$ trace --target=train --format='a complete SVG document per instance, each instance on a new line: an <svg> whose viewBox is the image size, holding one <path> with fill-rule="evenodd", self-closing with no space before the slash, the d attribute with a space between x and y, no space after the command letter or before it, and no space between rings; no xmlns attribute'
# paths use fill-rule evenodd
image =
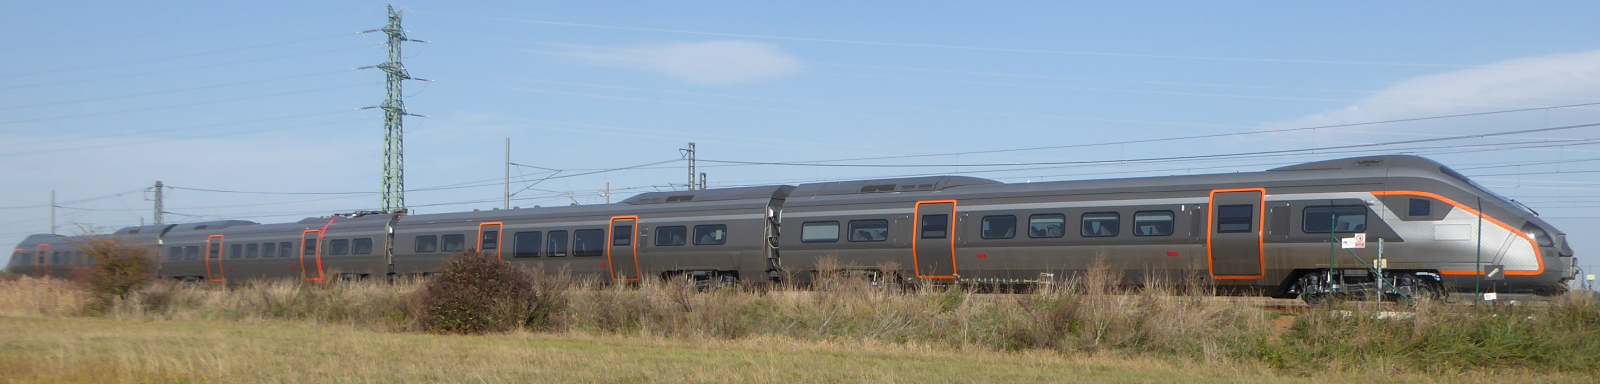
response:
<svg viewBox="0 0 1600 384"><path fill-rule="evenodd" d="M1093 268L1112 269L1131 285L1154 276L1199 277L1223 291L1318 301L1341 294L1437 295L1466 290L1544 295L1562 294L1577 272L1575 256L1564 234L1526 207L1495 194L1441 163L1415 155L1383 155L1319 161L1252 172L1044 182L1007 183L967 176L932 176L644 193L610 204L481 210L433 214L380 213L333 215L277 224L232 220L122 228L113 236L149 245L158 278L216 284L279 278L319 281L428 275L454 254L471 248L508 263L622 283L653 279L681 278L709 284L804 282L824 269L851 270L889 282L943 284L1042 284L1066 280ZM88 262L71 237L38 233L20 242L5 268L16 274L60 276Z"/></svg>

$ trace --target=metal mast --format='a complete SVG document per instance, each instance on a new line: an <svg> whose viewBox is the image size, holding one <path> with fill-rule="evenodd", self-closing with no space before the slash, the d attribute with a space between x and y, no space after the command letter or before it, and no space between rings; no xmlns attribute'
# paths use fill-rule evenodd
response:
<svg viewBox="0 0 1600 384"><path fill-rule="evenodd" d="M164 184L160 181L155 181L153 198L154 204L154 210L153 215L154 225L159 226L163 225L164 198L163 194Z"/></svg>
<svg viewBox="0 0 1600 384"><path fill-rule="evenodd" d="M691 141L686 149L680 149L680 152L687 161L688 174L686 186L686 190L695 190L697 185L696 180L696 144Z"/></svg>
<svg viewBox="0 0 1600 384"><path fill-rule="evenodd" d="M385 143L382 176L381 211L388 213L402 213L406 211L404 200L403 151L403 116L408 115L426 117L407 113L403 100L402 85L403 80L424 80L410 77L402 62L401 43L408 41L425 43L426 41L408 39L401 25L401 13L388 5L388 25L381 29L362 32L382 32L388 35L388 61L381 64L365 68L377 68L386 72L386 99L378 108L384 110Z"/></svg>

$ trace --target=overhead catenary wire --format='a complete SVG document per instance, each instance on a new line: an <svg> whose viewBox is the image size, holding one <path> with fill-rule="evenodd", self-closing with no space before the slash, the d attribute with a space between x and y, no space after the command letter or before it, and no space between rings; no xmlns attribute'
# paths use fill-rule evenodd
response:
<svg viewBox="0 0 1600 384"><path fill-rule="evenodd" d="M1289 59L1147 54L1017 48L970 46L943 44L924 44L845 39L838 39L735 33L681 30L609 25L500 17L478 16L422 11L426 13L450 17L569 27L696 35L827 43L873 46L885 46L999 52L1111 57L1252 62L1298 64L1318 64L1380 66L1445 67L1474 67L1480 65L1443 63L1423 63ZM1499 65L1505 67L1522 68L1533 66Z"/></svg>

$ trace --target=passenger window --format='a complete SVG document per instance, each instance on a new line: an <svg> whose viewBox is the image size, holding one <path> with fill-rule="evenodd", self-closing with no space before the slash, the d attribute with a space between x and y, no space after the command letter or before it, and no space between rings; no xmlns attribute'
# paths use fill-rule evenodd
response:
<svg viewBox="0 0 1600 384"><path fill-rule="evenodd" d="M1065 216L1062 214L1038 214L1029 216L1030 231L1029 238L1059 238L1064 236L1064 230Z"/></svg>
<svg viewBox="0 0 1600 384"><path fill-rule="evenodd" d="M687 226L663 226L657 228L654 241L655 246L681 246L686 244L688 231Z"/></svg>
<svg viewBox="0 0 1600 384"><path fill-rule="evenodd" d="M62 263L60 259L61 257L61 252L57 251L51 253L50 260L49 264L60 264Z"/></svg>
<svg viewBox="0 0 1600 384"><path fill-rule="evenodd" d="M316 237L311 236L307 236L303 240L302 256L311 257L316 257L318 253Z"/></svg>
<svg viewBox="0 0 1600 384"><path fill-rule="evenodd" d="M547 256L552 257L563 257L567 256L568 240L568 231L551 231L548 236L547 243Z"/></svg>
<svg viewBox="0 0 1600 384"><path fill-rule="evenodd" d="M922 215L921 228L921 239L941 239L946 237L948 227L949 215L945 214Z"/></svg>
<svg viewBox="0 0 1600 384"><path fill-rule="evenodd" d="M465 235L459 234L455 234L451 235L445 235L441 236L440 251L447 252L458 252L464 250L465 240Z"/></svg>
<svg viewBox="0 0 1600 384"><path fill-rule="evenodd" d="M336 240L330 240L328 246L328 255L332 256L345 255L349 253L350 247L350 241L347 239L340 239Z"/></svg>
<svg viewBox="0 0 1600 384"><path fill-rule="evenodd" d="M278 245L278 257L283 258L291 257L293 250L293 242L279 242Z"/></svg>
<svg viewBox="0 0 1600 384"><path fill-rule="evenodd" d="M199 246L188 246L184 248L184 260L188 261L192 261L199 260Z"/></svg>
<svg viewBox="0 0 1600 384"><path fill-rule="evenodd" d="M1408 215L1413 217L1420 216L1424 217L1431 216L1431 200L1427 199L1421 199L1413 198L1409 200Z"/></svg>
<svg viewBox="0 0 1600 384"><path fill-rule="evenodd" d="M359 238L352 240L351 246L351 254L356 255L360 255L371 254L373 251L373 240L370 238Z"/></svg>
<svg viewBox="0 0 1600 384"><path fill-rule="evenodd" d="M438 251L438 237L434 235L426 235L424 236L417 236L415 239L414 251L418 253L429 253Z"/></svg>
<svg viewBox="0 0 1600 384"><path fill-rule="evenodd" d="M1015 237L1016 223L1016 217L1012 215L1006 215L1004 216L986 216L982 218L981 227L981 237L985 239L1010 239Z"/></svg>
<svg viewBox="0 0 1600 384"><path fill-rule="evenodd" d="M1173 234L1175 226L1175 215L1173 211L1143 211L1135 213L1134 220L1134 236L1169 236Z"/></svg>
<svg viewBox="0 0 1600 384"><path fill-rule="evenodd" d="M632 226L628 225L619 225L613 227L613 231L612 246L628 246L631 244L632 234Z"/></svg>
<svg viewBox="0 0 1600 384"><path fill-rule="evenodd" d="M269 242L261 244L261 258L273 258L276 254L276 243Z"/></svg>
<svg viewBox="0 0 1600 384"><path fill-rule="evenodd" d="M1246 204L1244 205L1221 205L1217 207L1217 232L1222 233L1233 233L1252 232L1254 223L1253 217L1254 213L1254 206Z"/></svg>
<svg viewBox="0 0 1600 384"><path fill-rule="evenodd" d="M1306 233L1357 233L1366 231L1366 207L1359 205L1341 205L1337 206L1318 206L1306 207L1303 212L1302 230Z"/></svg>
<svg viewBox="0 0 1600 384"><path fill-rule="evenodd" d="M874 220L853 220L848 223L849 237L849 242L881 242L888 240L889 230L889 220L879 219Z"/></svg>
<svg viewBox="0 0 1600 384"><path fill-rule="evenodd" d="M259 245L254 243L246 244L245 247L244 258L257 258L259 251Z"/></svg>
<svg viewBox="0 0 1600 384"><path fill-rule="evenodd" d="M694 227L694 245L721 245L726 243L727 238L727 225L715 224L713 225L699 225Z"/></svg>
<svg viewBox="0 0 1600 384"><path fill-rule="evenodd" d="M183 256L183 247L170 247L168 254L168 261L177 261L182 260Z"/></svg>
<svg viewBox="0 0 1600 384"><path fill-rule="evenodd" d="M539 252L542 245L542 232L536 231L530 232L518 232L514 234L514 252L513 256L517 258L526 258L539 256Z"/></svg>
<svg viewBox="0 0 1600 384"><path fill-rule="evenodd" d="M604 229L586 229L574 231L573 250L573 256L578 257L583 257L600 256L604 255L604 247L606 239L606 235Z"/></svg>
<svg viewBox="0 0 1600 384"><path fill-rule="evenodd" d="M835 221L827 222L808 222L802 224L802 242L806 243L829 242L836 242L839 237L839 223Z"/></svg>
<svg viewBox="0 0 1600 384"><path fill-rule="evenodd" d="M229 259L237 259L241 258L242 254L242 245L238 244L234 244L229 247Z"/></svg>
<svg viewBox="0 0 1600 384"><path fill-rule="evenodd" d="M1118 235L1120 231L1120 214L1115 212L1084 213L1081 218L1082 223L1081 236L1086 237L1114 237Z"/></svg>

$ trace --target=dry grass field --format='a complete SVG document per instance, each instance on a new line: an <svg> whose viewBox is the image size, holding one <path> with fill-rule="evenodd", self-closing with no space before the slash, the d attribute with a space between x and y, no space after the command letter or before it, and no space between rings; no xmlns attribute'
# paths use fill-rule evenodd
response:
<svg viewBox="0 0 1600 384"><path fill-rule="evenodd" d="M511 333L471 336L432 334L418 321L424 284L416 282L305 283L290 281L249 282L230 286L151 284L109 304L95 304L97 297L78 283L56 279L0 278L0 382L975 382L1600 382L1600 308L1592 298L1576 296L1547 305L1506 308L1429 304L1406 308L1407 317L1374 318L1375 306L1359 303L1293 313L1260 309L1260 300L1219 299L1203 286L1154 285L1137 291L1111 286L1114 277L1090 275L1068 286L1028 294L986 295L955 289L883 290L853 279L824 280L807 291L785 286L763 291L720 289L704 292L679 284L654 282L634 287L605 286L558 276L536 281L546 298L529 310L542 320L517 323Z"/></svg>
<svg viewBox="0 0 1600 384"><path fill-rule="evenodd" d="M1448 383L1475 382L1589 382L1589 377L1512 372L1435 375L1390 373L1380 371L1289 376L1265 367L1236 363L1207 364L1106 354L1066 355L1046 351L1008 352L861 341L831 342L765 338L730 340L680 340L659 338L516 332L489 336L462 336L380 332L347 326L294 322L128 321L90 318L31 318L0 316L0 381L71 383L150 382L381 383L403 382L692 383L824 383L847 382L884 383L1007 383L1072 382L1095 383L1161 382L1204 383L1359 382Z"/></svg>

